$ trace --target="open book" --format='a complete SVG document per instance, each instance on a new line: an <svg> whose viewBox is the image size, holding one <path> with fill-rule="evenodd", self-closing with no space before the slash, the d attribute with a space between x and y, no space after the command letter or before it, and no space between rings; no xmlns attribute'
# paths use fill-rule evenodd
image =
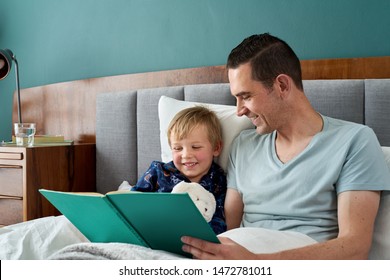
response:
<svg viewBox="0 0 390 280"><path fill-rule="evenodd" d="M124 192L115 191L106 194L61 192L41 189L40 192L92 242L120 242L140 245L158 250L163 250L186 256L189 255L181 250L182 244L180 238L185 235L198 238L212 242L219 243L218 239L210 226L203 217L187 193L160 193Z"/></svg>

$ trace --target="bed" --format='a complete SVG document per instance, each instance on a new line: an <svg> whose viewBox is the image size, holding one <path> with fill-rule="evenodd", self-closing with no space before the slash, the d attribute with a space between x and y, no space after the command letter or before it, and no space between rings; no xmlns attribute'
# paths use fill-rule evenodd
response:
<svg viewBox="0 0 390 280"><path fill-rule="evenodd" d="M169 160L169 153L164 135L166 126L173 114L182 108L202 103L217 111L223 126L225 147L218 161L224 168L230 143L241 130L251 128L251 124L244 118L236 118L234 107L235 101L230 92L225 68L221 66L206 67L106 77L41 86L22 90L22 105L24 112L24 120L37 122L38 134L61 134L80 143L96 143L96 190L102 194L127 184L133 185L154 159ZM322 114L368 125L375 131L390 169L390 115L388 111L390 104L390 57L335 59L302 61L304 89L313 106ZM0 228L0 259L173 259L181 257L165 252L159 252L126 244L92 244L63 216L43 218ZM256 252L268 252L312 244L314 240L293 232L271 232L261 229L238 229L224 234ZM383 192L378 216L376 222L373 244L369 259L390 259L390 193Z"/></svg>

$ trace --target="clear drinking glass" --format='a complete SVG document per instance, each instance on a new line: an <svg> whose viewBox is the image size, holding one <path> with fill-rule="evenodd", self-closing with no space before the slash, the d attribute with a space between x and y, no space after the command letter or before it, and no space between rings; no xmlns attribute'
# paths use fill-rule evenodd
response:
<svg viewBox="0 0 390 280"><path fill-rule="evenodd" d="M16 141L16 145L19 146L33 146L34 142L34 137L36 130L36 124L34 123L15 123L14 125L14 129Z"/></svg>

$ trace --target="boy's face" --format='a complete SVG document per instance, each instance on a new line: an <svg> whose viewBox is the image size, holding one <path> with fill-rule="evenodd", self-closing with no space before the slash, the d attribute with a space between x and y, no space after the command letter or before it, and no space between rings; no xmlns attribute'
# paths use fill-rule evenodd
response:
<svg viewBox="0 0 390 280"><path fill-rule="evenodd" d="M174 164L178 170L192 182L199 182L202 177L207 173L212 163L214 157L219 155L221 150L221 144L214 148L210 142L206 128L202 125L197 125L184 139L179 140L172 133L170 137L172 155Z"/></svg>

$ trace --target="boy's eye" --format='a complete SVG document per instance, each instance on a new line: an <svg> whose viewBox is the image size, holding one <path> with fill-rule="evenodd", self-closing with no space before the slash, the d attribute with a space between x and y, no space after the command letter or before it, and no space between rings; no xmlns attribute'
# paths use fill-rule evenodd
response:
<svg viewBox="0 0 390 280"><path fill-rule="evenodd" d="M180 151L183 149L180 147L173 147L172 149L175 151Z"/></svg>
<svg viewBox="0 0 390 280"><path fill-rule="evenodd" d="M202 147L200 146L193 146L192 148L195 150L200 149Z"/></svg>

